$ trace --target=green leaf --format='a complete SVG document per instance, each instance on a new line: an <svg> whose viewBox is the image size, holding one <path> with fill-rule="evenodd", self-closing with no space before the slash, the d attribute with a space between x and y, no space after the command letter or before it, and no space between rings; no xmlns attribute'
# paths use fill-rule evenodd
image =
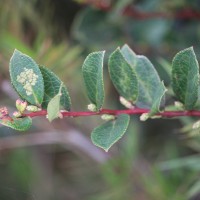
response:
<svg viewBox="0 0 200 200"><path fill-rule="evenodd" d="M159 77L159 76L152 63L144 56L137 56L137 64L135 68L138 79L139 85L139 95L138 100L136 104L138 107L147 108L151 108L152 105L155 104L155 101L160 98L165 90L165 88Z"/></svg>
<svg viewBox="0 0 200 200"><path fill-rule="evenodd" d="M122 54L119 48L118 49L114 51L111 55L109 59L109 73L112 81L115 87L121 96L122 96L127 100L133 102L131 103L135 103L137 99L138 95L138 83L136 75L134 70L131 66L126 60Z"/></svg>
<svg viewBox="0 0 200 200"><path fill-rule="evenodd" d="M13 55L10 61L10 71L11 81L15 89L21 98L25 100L30 103L30 104L39 106L42 103L44 94L44 87L43 78L38 66L33 59L17 50L15 50Z"/></svg>
<svg viewBox="0 0 200 200"><path fill-rule="evenodd" d="M99 110L103 107L102 106L104 101L104 93L103 74L103 60L105 52L106 51L99 51L101 52L96 52L89 54L85 60L82 68L83 76L87 92L89 98L92 103L96 105L98 111Z"/></svg>
<svg viewBox="0 0 200 200"><path fill-rule="evenodd" d="M136 104L138 107L142 108L146 108L150 109L150 113L148 114L148 118L149 117L155 114L160 111L160 107L161 103L164 99L164 95L166 91L166 89L158 74L153 65L145 56L139 56L134 53L129 47L128 45L124 45L121 50L122 53L127 61L135 71L138 81L138 87L139 91L138 98Z"/></svg>
<svg viewBox="0 0 200 200"><path fill-rule="evenodd" d="M155 102L163 96L163 92L165 91L165 88L163 88L163 84L160 79L158 74L153 65L145 56L139 56L134 53L130 48L128 45L124 45L121 50L122 54L123 54L127 61L131 66L135 70L138 81L138 87L139 91L138 98L136 104L137 106L141 108L145 108L158 107L158 103L155 107Z"/></svg>
<svg viewBox="0 0 200 200"><path fill-rule="evenodd" d="M121 49L121 52L129 64L133 67L135 67L136 63L137 63L137 59L136 55L126 43Z"/></svg>
<svg viewBox="0 0 200 200"><path fill-rule="evenodd" d="M151 112L152 114L158 112L163 97L163 101L164 99L164 95L166 91L166 89L158 74L153 65L145 56L137 56L137 64L135 68L138 79L139 85L139 93L138 100L136 104L138 107L145 108L151 108Z"/></svg>
<svg viewBox="0 0 200 200"><path fill-rule="evenodd" d="M40 65L40 70L42 74L44 81L44 98L42 104L42 108L47 109L48 104L53 97L58 94L60 86L61 86L62 82L52 71L45 67L41 66ZM66 87L65 88L64 84L61 91L62 95L60 99L60 104L62 108L67 110L69 111L71 106L71 102L69 94Z"/></svg>
<svg viewBox="0 0 200 200"><path fill-rule="evenodd" d="M166 89L163 82L161 82L160 85L157 86L155 94L153 103L152 104L150 111L148 115L149 117L154 115L159 112L160 112L160 108L161 104L164 99L165 92L168 90Z"/></svg>
<svg viewBox="0 0 200 200"><path fill-rule="evenodd" d="M117 118L118 119L109 121L96 128L92 131L91 138L93 143L97 146L104 149L107 152L111 146L119 140L124 134L128 126L130 120L130 116L125 114L124 114L117 116Z"/></svg>
<svg viewBox="0 0 200 200"><path fill-rule="evenodd" d="M48 119L50 122L59 117L60 111L60 105L61 95L62 95L61 93L63 85L62 83L61 86L60 86L58 94L53 97L48 104L47 108L48 118Z"/></svg>
<svg viewBox="0 0 200 200"><path fill-rule="evenodd" d="M30 117L18 118L5 117L1 119L0 120L0 124L4 125L5 126L9 127L18 131L27 131L29 128L30 130L30 128L32 124L32 119Z"/></svg>
<svg viewBox="0 0 200 200"><path fill-rule="evenodd" d="M198 61L197 61L195 53L192 47L190 47L176 54L173 60L172 65L172 84L173 90L175 94L179 101L181 101L184 105L186 109L191 110L193 109L198 98L198 94L199 76L199 68Z"/></svg>

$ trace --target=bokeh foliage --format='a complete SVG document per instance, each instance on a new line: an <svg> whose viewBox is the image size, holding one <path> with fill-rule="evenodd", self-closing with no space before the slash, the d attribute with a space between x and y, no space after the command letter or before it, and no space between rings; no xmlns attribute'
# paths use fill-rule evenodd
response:
<svg viewBox="0 0 200 200"><path fill-rule="evenodd" d="M195 119L188 117L170 120L150 120L144 123L139 121L137 117L131 117L130 126L123 140L110 150L110 154L105 154L99 151L88 142L90 131L101 122L99 117L58 120L50 125L46 119L34 119L36 125L28 132L22 134L0 126L0 162L0 199L4 200L11 199L69 199L104 200L139 199L166 200L170 199L174 200L199 199L200 184L199 175L200 168L199 151L199 130L192 129L192 125ZM71 95L73 104L73 110L84 110L89 102L86 97L81 76L81 67L85 56L92 51L112 51L120 45L127 43L132 47L137 54L143 54L148 56L159 72L167 85L170 81L168 75L171 71L171 64L167 62L180 50L193 45L199 61L199 54L200 24L198 19L162 18L137 19L122 14L124 7L131 5L144 12L150 12L177 13L184 9L193 9L195 13L200 7L198 0L190 1L145 0L125 1L106 1L111 3L112 7L109 11L104 11L93 6L83 3L87 0L77 1L62 0L58 2L51 0L44 1L34 0L26 1L0 0L0 106L7 105L11 111L14 111L15 93L10 88L9 84L8 65L12 52L16 48L31 56L41 64L47 66L58 75L67 86ZM106 97L104 107L109 108L122 108L118 103L118 96L110 82L105 75L105 89ZM166 99L170 103L173 99ZM168 87L168 92L173 91Z"/></svg>

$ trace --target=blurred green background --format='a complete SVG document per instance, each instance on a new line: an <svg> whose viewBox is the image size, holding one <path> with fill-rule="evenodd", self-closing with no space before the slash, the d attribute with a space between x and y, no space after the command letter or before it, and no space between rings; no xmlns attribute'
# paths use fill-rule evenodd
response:
<svg viewBox="0 0 200 200"><path fill-rule="evenodd" d="M187 117L167 120L163 119L148 120L147 122L140 122L138 116L132 116L132 121L124 137L106 153L92 144L90 140L90 134L93 128L102 123L101 117L96 117L56 120L50 124L45 118L34 118L34 125L31 130L25 133L16 132L6 127L0 126L0 200L123 200L200 200L200 130L193 130L192 125L196 119ZM178 51L193 45L198 59L200 54L200 17L191 17L191 15L200 12L200 0L191 1L179 0L170 1L166 0L78 0L44 0L0 0L0 106L8 106L10 113L15 110L15 101L17 97L10 84L8 67L10 58L14 49L16 48L32 57L39 63L52 69L67 85L72 101L72 110L78 111L87 109L88 100L83 85L81 67L85 57L93 51L106 50L108 58L109 53L125 43L129 44L136 53L145 55L152 61L168 89L166 100L167 106L175 101L170 85L170 78L171 60ZM105 61L104 74L106 97L105 108L120 109L124 108L118 103L118 95L111 83L107 71L107 66ZM125 11L129 7L135 16L127 16Z"/></svg>

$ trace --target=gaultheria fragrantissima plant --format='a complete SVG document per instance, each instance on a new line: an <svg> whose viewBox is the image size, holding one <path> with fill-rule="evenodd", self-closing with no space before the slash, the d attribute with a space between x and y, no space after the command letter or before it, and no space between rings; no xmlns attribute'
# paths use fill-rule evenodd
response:
<svg viewBox="0 0 200 200"><path fill-rule="evenodd" d="M91 102L88 106L89 111L74 112L70 111L71 103L70 97L67 88L59 78L51 71L47 68L36 63L33 59L19 51L15 50L10 61L10 71L11 83L18 94L20 98L16 102L17 111L10 116L6 107L0 108L0 123L19 131L26 131L32 126L32 117L42 116L46 116L50 122L56 118L100 115L105 122L93 130L91 134L92 142L97 146L102 148L106 151L123 136L129 124L130 119L130 115L140 115L140 118L143 122L149 118L167 118L183 116L200 116L200 111L198 111L199 83L199 66L192 46L176 54L173 60L171 77L173 90L178 103L176 101L174 106L164 106L166 89L153 65L147 57L135 54L127 44L121 48L117 48L110 56L108 62L108 71L112 82L119 94L119 99L126 109L122 110L112 110L103 108L104 96L103 68L105 51L94 52L88 55L83 64L82 71L88 97ZM194 128L198 128L195 124Z"/></svg>

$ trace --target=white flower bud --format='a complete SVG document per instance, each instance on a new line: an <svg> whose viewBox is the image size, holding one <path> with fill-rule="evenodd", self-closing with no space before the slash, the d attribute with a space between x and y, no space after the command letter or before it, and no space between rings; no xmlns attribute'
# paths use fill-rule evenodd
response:
<svg viewBox="0 0 200 200"><path fill-rule="evenodd" d="M174 104L177 109L183 110L184 109L184 105L180 102L179 101L175 101Z"/></svg>
<svg viewBox="0 0 200 200"><path fill-rule="evenodd" d="M142 121L146 121L149 117L149 114L147 113L143 113L140 117L141 122Z"/></svg>
<svg viewBox="0 0 200 200"><path fill-rule="evenodd" d="M198 121L194 123L192 127L193 129L197 129L200 128L200 120L198 120Z"/></svg>
<svg viewBox="0 0 200 200"><path fill-rule="evenodd" d="M89 104L88 106L88 110L93 111L91 112L96 112L97 110L96 105L94 104Z"/></svg>
<svg viewBox="0 0 200 200"><path fill-rule="evenodd" d="M134 109L134 106L130 103L132 102L127 101L124 97L120 96L119 100L121 101L119 102L127 108L130 109Z"/></svg>

